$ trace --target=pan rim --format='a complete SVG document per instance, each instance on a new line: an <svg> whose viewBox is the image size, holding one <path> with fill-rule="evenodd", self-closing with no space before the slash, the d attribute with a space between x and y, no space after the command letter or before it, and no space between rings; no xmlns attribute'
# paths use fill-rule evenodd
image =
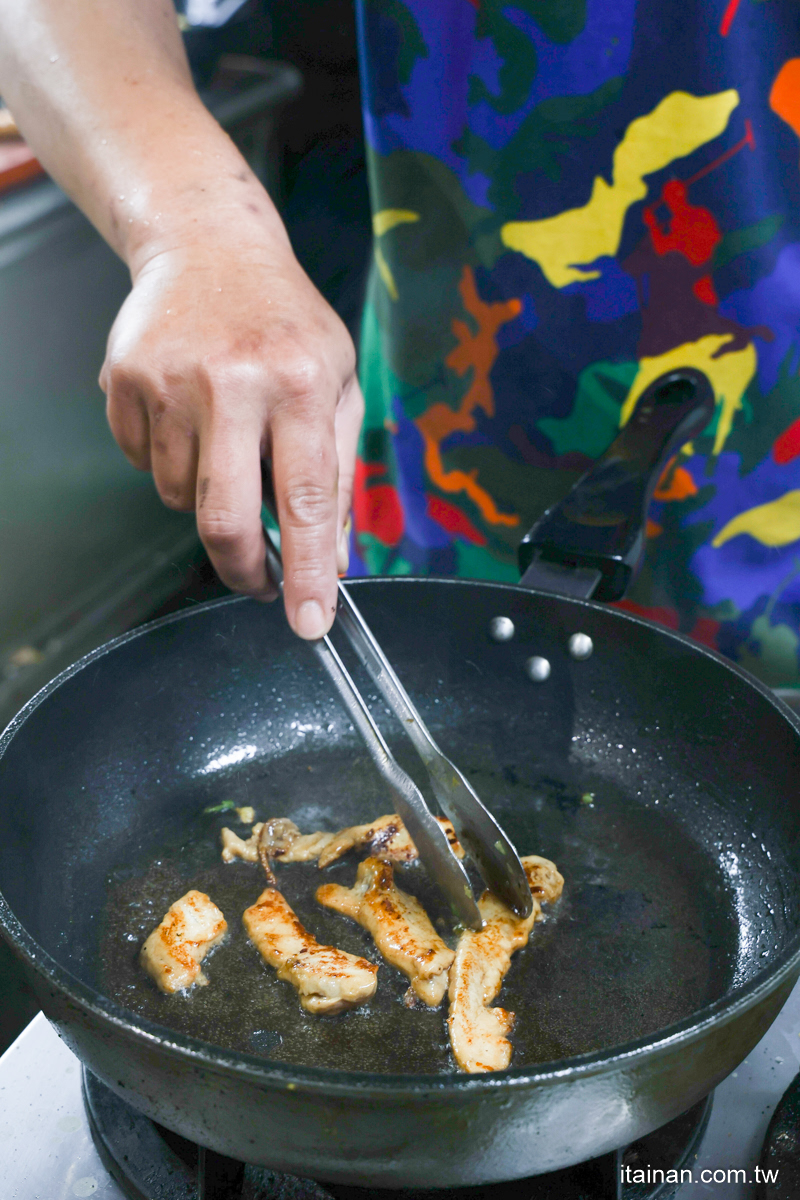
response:
<svg viewBox="0 0 800 1200"><path fill-rule="evenodd" d="M761 975L676 1023L654 1033L608 1049L537 1064L535 1070L522 1066L486 1075L440 1074L379 1074L285 1064L217 1046L141 1018L77 978L42 948L23 926L0 891L0 930L13 949L43 980L77 1006L131 1041L159 1050L186 1063L256 1083L337 1096L366 1097L371 1093L419 1099L431 1094L471 1095L502 1088L537 1088L559 1079L584 1078L632 1068L637 1063L698 1042L711 1028L730 1023L776 992L787 978L800 975L800 933ZM770 688L730 659L686 636L624 609L610 609L608 605L499 582L446 577L378 576L348 581L349 585L434 583L458 587L481 587L520 595L556 599L638 625L713 660L760 693L800 736L800 719ZM21 708L0 736L0 760L26 720L51 693L97 659L155 629L221 607L248 602L247 596L230 596L170 614L129 631L91 651L48 682Z"/></svg>

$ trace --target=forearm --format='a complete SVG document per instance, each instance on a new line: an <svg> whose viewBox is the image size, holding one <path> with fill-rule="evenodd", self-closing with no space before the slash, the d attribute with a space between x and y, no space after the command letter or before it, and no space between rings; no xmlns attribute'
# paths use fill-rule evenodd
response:
<svg viewBox="0 0 800 1200"><path fill-rule="evenodd" d="M265 192L227 136L207 112L193 87L171 0L0 0L0 89L25 136L49 172L63 186L135 273L155 254L233 224L245 235L249 226L258 231L257 241L274 238L279 246L289 246L279 218Z"/></svg>
<svg viewBox="0 0 800 1200"><path fill-rule="evenodd" d="M193 88L170 0L0 0L0 89L35 152L131 268L133 286L111 332L101 377L112 432L134 466L151 470L163 501L175 509L196 509L198 530L220 575L231 587L264 597L269 595L261 520L263 458L271 459L282 534L285 608L294 629L304 637L318 638L329 629L336 608L337 570L346 569L345 519L349 510L362 403L355 372L355 352L347 331L301 270L274 205L233 144L207 112Z"/></svg>

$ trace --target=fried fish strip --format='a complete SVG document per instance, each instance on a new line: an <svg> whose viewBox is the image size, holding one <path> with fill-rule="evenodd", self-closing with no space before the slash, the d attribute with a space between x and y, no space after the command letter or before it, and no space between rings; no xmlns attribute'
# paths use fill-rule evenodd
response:
<svg viewBox="0 0 800 1200"><path fill-rule="evenodd" d="M194 984L204 985L209 982L199 966L207 953L223 939L228 926L222 913L206 894L192 889L170 906L161 922L146 940L140 953L140 963L162 991L171 994L190 987Z"/></svg>
<svg viewBox="0 0 800 1200"><path fill-rule="evenodd" d="M521 919L486 890L477 904L485 925L480 931L466 930L461 934L450 973L448 1030L453 1053L459 1066L468 1073L502 1070L510 1064L512 1048L507 1038L514 1024L514 1014L499 1007L489 1007L499 991L514 953L526 945L535 921L541 918L541 899L552 903L560 896L564 880L553 863L538 856L528 856L521 859L534 899L531 917Z"/></svg>
<svg viewBox="0 0 800 1200"><path fill-rule="evenodd" d="M271 818L263 824L258 840L258 855L268 879L274 886L275 880L272 871L272 861L277 858L284 862L295 862L316 861L325 848L334 838L334 834L320 831L305 835L301 834L297 826L289 818Z"/></svg>
<svg viewBox="0 0 800 1200"><path fill-rule="evenodd" d="M354 1007L370 998L376 990L378 967L364 959L330 946L321 945L303 926L282 894L274 888L266 888L253 906L244 911L243 921L247 934L267 964L275 968L280 979L290 982L298 991L302 1007L310 1013L332 1015Z"/></svg>
<svg viewBox="0 0 800 1200"><path fill-rule="evenodd" d="M319 867L324 868L354 848L361 849L368 846L373 856L387 862L404 863L414 861L418 856L418 851L398 814L388 814L377 819L370 824L358 825L339 831L325 847L318 860ZM461 859L465 856L450 820L436 818L443 827L454 854Z"/></svg>
<svg viewBox="0 0 800 1200"><path fill-rule="evenodd" d="M238 858L246 862L254 863L258 861L258 841L264 822L253 824L249 838L243 839L228 827L223 827L221 831L222 851L222 860L228 864Z"/></svg>
<svg viewBox="0 0 800 1200"><path fill-rule="evenodd" d="M318 862L320 869L324 868L340 858L353 849L362 849L368 846L374 855L387 861L398 862L411 862L417 857L417 851L400 817L395 814L389 814L378 818L369 824L357 825L343 829L336 833L320 856Z"/></svg>
<svg viewBox="0 0 800 1200"><path fill-rule="evenodd" d="M223 861L227 863L237 858L250 862L262 861L268 876L272 880L271 861L278 859L283 862L317 861L321 870L354 848L360 849L369 846L374 856L393 862L409 862L418 858L418 852L399 816L389 813L368 824L353 826L334 833L319 831L304 835L289 818L274 818L253 825L250 837L245 840L225 826L221 832ZM437 818L443 827L454 854L461 859L465 855L450 821Z"/></svg>
<svg viewBox="0 0 800 1200"><path fill-rule="evenodd" d="M415 995L430 1007L437 1007L444 997L447 986L448 970L455 956L436 932L422 906L416 898L401 891L394 882L392 865L371 856L359 865L355 885L351 889L335 884L322 885L316 892L318 902L353 919L369 931L384 958L408 977L411 984L406 1002L413 1004Z"/></svg>
<svg viewBox="0 0 800 1200"><path fill-rule="evenodd" d="M534 905L538 899L552 904L560 897L563 889L564 879L556 867L551 861L536 855L530 855L521 858L521 862L534 898Z"/></svg>
<svg viewBox="0 0 800 1200"><path fill-rule="evenodd" d="M321 850L336 836L329 832L317 832L303 836L292 821L286 818L272 818L267 821L253 824L250 836L244 840L228 827L221 829L222 851L222 860L227 863L237 858L253 863L265 858L267 863L275 857L285 862L317 861Z"/></svg>

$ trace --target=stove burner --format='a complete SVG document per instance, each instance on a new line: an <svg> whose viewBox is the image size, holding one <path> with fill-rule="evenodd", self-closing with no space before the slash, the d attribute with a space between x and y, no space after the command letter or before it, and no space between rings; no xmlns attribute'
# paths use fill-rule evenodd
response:
<svg viewBox="0 0 800 1200"><path fill-rule="evenodd" d="M83 1095L95 1144L105 1165L129 1200L668 1200L677 1194L679 1184L636 1182L636 1171L648 1166L651 1172L679 1171L694 1160L711 1113L711 1095L665 1126L623 1149L561 1171L502 1184L454 1189L415 1189L391 1190L320 1183L238 1163L200 1147L140 1115L84 1068Z"/></svg>

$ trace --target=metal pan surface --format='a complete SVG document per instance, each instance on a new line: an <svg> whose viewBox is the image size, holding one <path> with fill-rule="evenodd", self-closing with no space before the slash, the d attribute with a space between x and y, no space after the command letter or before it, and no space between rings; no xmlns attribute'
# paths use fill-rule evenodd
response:
<svg viewBox="0 0 800 1200"><path fill-rule="evenodd" d="M404 984L387 966L371 1009L322 1022L301 1015L293 994L259 967L239 934L209 963L210 988L174 1003L142 987L133 965L140 938L188 884L205 881L233 926L262 886L256 868L217 866L218 817L202 811L227 799L253 804L260 816L288 815L303 828L336 828L383 812L379 781L312 661L288 630L281 612L237 599L172 617L105 647L54 681L21 712L0 743L0 923L31 969L45 1010L84 1061L127 1100L166 1125L221 1152L302 1174L378 1186L450 1186L520 1177L590 1157L653 1128L690 1106L743 1058L767 1028L800 971L799 723L764 687L711 652L617 610L500 585L394 579L353 584L356 598L443 748L460 764L521 850L553 857L566 877L565 896L513 965L499 1001L519 1017L511 1070L484 1078L455 1074L440 1013L410 1013L399 1003ZM285 866L280 885L316 934L363 953L363 934L314 906L315 867ZM514 620L515 638L499 645L488 636L489 622L500 614ZM592 658L574 661L567 644L575 631L593 638ZM532 654L548 658L551 678L535 685L524 670ZM425 783L399 735L392 743L402 764ZM349 883L356 868L352 857L332 870ZM424 881L411 870L405 886L426 896Z"/></svg>

